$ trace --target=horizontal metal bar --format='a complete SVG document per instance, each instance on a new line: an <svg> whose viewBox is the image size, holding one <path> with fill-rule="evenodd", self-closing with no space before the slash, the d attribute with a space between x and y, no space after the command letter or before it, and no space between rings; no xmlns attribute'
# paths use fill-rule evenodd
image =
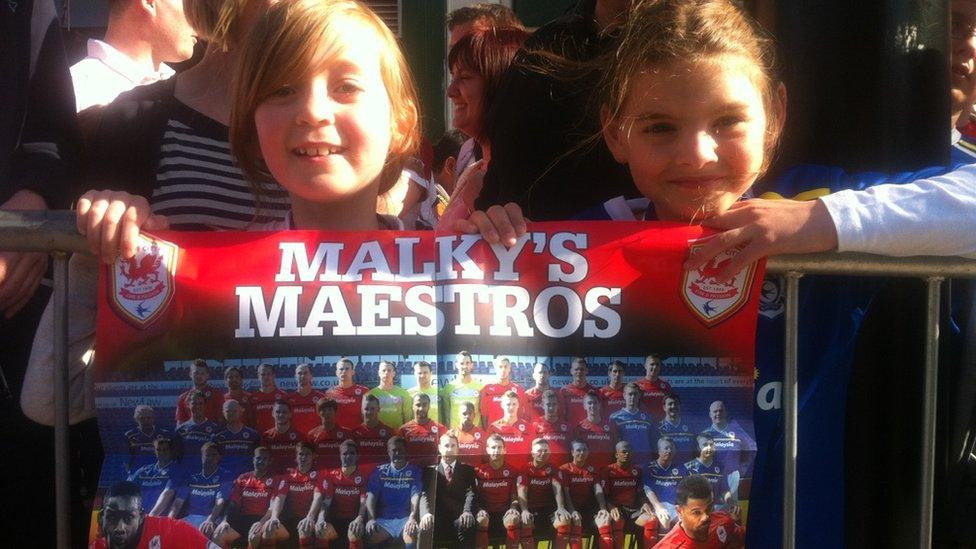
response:
<svg viewBox="0 0 976 549"><path fill-rule="evenodd" d="M934 275L942 276L946 278L976 278L976 260L953 257L918 256L912 257L893 257L860 253L824 253L823 254L783 255L770 257L767 263L767 272L771 274L785 274L793 271L807 274L910 277L925 278Z"/></svg>
<svg viewBox="0 0 976 549"><path fill-rule="evenodd" d="M86 239L77 232L74 212L65 210L51 211L14 211L0 211L0 250L8 251L71 252L88 253Z"/></svg>

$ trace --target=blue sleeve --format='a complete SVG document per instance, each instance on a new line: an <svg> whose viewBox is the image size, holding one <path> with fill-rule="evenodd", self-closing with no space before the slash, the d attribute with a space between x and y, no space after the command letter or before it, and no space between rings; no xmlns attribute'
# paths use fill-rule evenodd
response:
<svg viewBox="0 0 976 549"><path fill-rule="evenodd" d="M761 191L777 193L785 198L792 198L802 193L820 191L824 194L830 194L843 190L861 190L880 184L901 184L944 174L963 165L957 164L927 167L916 171L907 171L890 173L865 171L849 173L839 167L810 164L801 164L788 169L773 180L764 182L759 186Z"/></svg>
<svg viewBox="0 0 976 549"><path fill-rule="evenodd" d="M378 466L370 475L367 483L366 492L374 494L374 496L378 495L381 490L379 479L380 477L380 469Z"/></svg>

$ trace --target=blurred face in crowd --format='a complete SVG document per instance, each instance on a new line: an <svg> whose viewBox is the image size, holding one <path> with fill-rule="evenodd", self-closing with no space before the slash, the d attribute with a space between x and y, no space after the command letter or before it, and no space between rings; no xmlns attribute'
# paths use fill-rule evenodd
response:
<svg viewBox="0 0 976 549"><path fill-rule="evenodd" d="M714 440L706 437L698 437L697 440L700 452L699 457L704 461L711 460L715 454L715 445Z"/></svg>
<svg viewBox="0 0 976 549"><path fill-rule="evenodd" d="M155 32L147 33L153 42L153 57L158 62L182 62L192 57L195 41L194 31L187 21L184 13L182 0L157 0L153 5L153 25Z"/></svg>
<svg viewBox="0 0 976 549"><path fill-rule="evenodd" d="M534 367L532 375L533 379L537 386L548 386L550 374L547 366L538 362Z"/></svg>
<svg viewBox="0 0 976 549"><path fill-rule="evenodd" d="M107 539L107 545L112 549L135 548L139 542L143 519L142 503L140 498L116 496L108 499L100 515L101 529Z"/></svg>
<svg viewBox="0 0 976 549"><path fill-rule="evenodd" d="M412 403L414 415L418 422L423 423L429 420L429 411L430 405L429 398L424 398L427 396L419 394L413 397L413 401Z"/></svg>
<svg viewBox="0 0 976 549"><path fill-rule="evenodd" d="M674 398L668 397L664 400L663 408L666 416L669 420L674 421L678 419L680 412L680 404L678 400Z"/></svg>
<svg viewBox="0 0 976 549"><path fill-rule="evenodd" d="M462 424L465 428L469 428L473 425L475 412L474 406L469 402L464 402L462 406L461 414Z"/></svg>
<svg viewBox="0 0 976 549"><path fill-rule="evenodd" d="M976 0L952 0L950 11L951 62L950 83L952 113L957 113L965 109L970 108L976 95L976 31Z"/></svg>
<svg viewBox="0 0 976 549"><path fill-rule="evenodd" d="M221 458L221 454L216 446L209 446L201 453L201 463L204 470L211 470L217 466Z"/></svg>
<svg viewBox="0 0 976 549"><path fill-rule="evenodd" d="M599 397L589 394L583 399L583 406L588 418L599 420L601 415Z"/></svg>
<svg viewBox="0 0 976 549"><path fill-rule="evenodd" d="M460 355L457 358L457 368L459 372L463 375L469 375L473 372L473 368L474 364L470 356Z"/></svg>
<svg viewBox="0 0 976 549"><path fill-rule="evenodd" d="M495 370L497 377L500 382L505 383L509 382L511 373L511 362L507 359L500 359L495 362Z"/></svg>
<svg viewBox="0 0 976 549"><path fill-rule="evenodd" d="M395 372L395 368L391 363L387 362L382 362L379 367L378 373L382 385L389 386L393 384L394 380Z"/></svg>
<svg viewBox="0 0 976 549"><path fill-rule="evenodd" d="M341 386L348 386L352 384L355 371L352 363L348 361L339 361L336 365L336 376L338 379Z"/></svg>
<svg viewBox="0 0 976 549"><path fill-rule="evenodd" d="M243 387L243 378L240 372L235 369L231 368L226 370L224 374L225 382L229 390L234 391L240 391Z"/></svg>
<svg viewBox="0 0 976 549"><path fill-rule="evenodd" d="M533 442L531 449L531 454L534 466L539 467L543 466L548 462L550 450L547 441L537 440Z"/></svg>
<svg viewBox="0 0 976 549"><path fill-rule="evenodd" d="M378 420L380 408L379 402L375 400L371 400L363 399L363 409L362 407L364 423L373 424Z"/></svg>
<svg viewBox="0 0 976 549"><path fill-rule="evenodd" d="M356 467L358 455L356 446L353 444L343 444L340 448L339 452L341 467L347 468Z"/></svg>
<svg viewBox="0 0 976 549"><path fill-rule="evenodd" d="M622 440L616 443L615 450L615 456L618 463L623 464L629 464L631 457L631 446L629 442Z"/></svg>
<svg viewBox="0 0 976 549"><path fill-rule="evenodd" d="M669 464L674 456L675 448L674 444L671 440L665 439L660 439L657 444L659 457L659 462L665 464Z"/></svg>
<svg viewBox="0 0 976 549"><path fill-rule="evenodd" d="M483 76L474 71L462 66L451 67L451 81L446 93L452 104L453 112L452 125L469 137L477 138L482 134L483 124L483 103L485 82Z"/></svg>
<svg viewBox="0 0 976 549"><path fill-rule="evenodd" d="M206 398L199 394L193 394L189 400L191 416L197 419L204 417L205 413L205 406Z"/></svg>
<svg viewBox="0 0 976 549"><path fill-rule="evenodd" d="M424 365L414 365L414 371L415 377L419 386L423 388L426 388L430 386L432 381L432 371L430 365L422 364Z"/></svg>
<svg viewBox="0 0 976 549"><path fill-rule="evenodd" d="M391 463L398 468L402 467L406 462L406 450L404 440L395 438L388 442L387 446L389 458Z"/></svg>
<svg viewBox="0 0 976 549"><path fill-rule="evenodd" d="M267 365L263 365L258 368L258 373L259 377L262 387L266 387L270 388L275 386L275 373L273 367Z"/></svg>
<svg viewBox="0 0 976 549"><path fill-rule="evenodd" d="M295 375L296 382L298 387L302 388L311 386L313 378L312 372L310 366L306 364L296 366Z"/></svg>
<svg viewBox="0 0 976 549"><path fill-rule="evenodd" d="M296 447L296 464L298 469L303 472L309 471L314 463L315 455L314 451L305 446L300 445Z"/></svg>
<svg viewBox="0 0 976 549"><path fill-rule="evenodd" d="M209 368L202 366L193 365L190 371L191 378L195 386L200 387L204 386L209 381L210 375Z"/></svg>
<svg viewBox="0 0 976 549"><path fill-rule="evenodd" d="M240 421L242 409L239 403L235 400L227 400L223 406L223 414L227 423L233 425L237 425Z"/></svg>
<svg viewBox="0 0 976 549"><path fill-rule="evenodd" d="M151 431L154 427L154 411L151 407L145 406L139 406L133 415L138 427L144 431Z"/></svg>
<svg viewBox="0 0 976 549"><path fill-rule="evenodd" d="M679 518L681 526L686 533L694 539L700 541L708 540L708 530L710 523L710 517L713 507L711 498L701 499L689 498L684 505L678 504L676 508Z"/></svg>
<svg viewBox="0 0 976 549"><path fill-rule="evenodd" d="M609 385L615 387L621 384L623 378L624 372L624 368L622 364L614 363L609 366L608 371L608 379Z"/></svg>
<svg viewBox="0 0 976 549"><path fill-rule="evenodd" d="M324 406L317 409L318 414L321 420L323 425L334 425L337 411L335 407L329 406Z"/></svg>
<svg viewBox="0 0 976 549"><path fill-rule="evenodd" d="M492 438L487 441L486 446L486 452L490 461L494 464L499 464L503 461L505 453L505 446L503 441L496 438Z"/></svg>
<svg viewBox="0 0 976 549"><path fill-rule="evenodd" d="M518 414L519 408L519 398L511 396L505 396L502 401L504 413L506 418L516 418Z"/></svg>
<svg viewBox="0 0 976 549"><path fill-rule="evenodd" d="M632 386L628 386L623 391L623 395L625 406L629 409L637 409L641 396L640 390Z"/></svg>
<svg viewBox="0 0 976 549"><path fill-rule="evenodd" d="M726 424L727 420L725 405L722 401L715 401L710 405L709 412L709 416L714 426L723 426Z"/></svg>
<svg viewBox="0 0 976 549"><path fill-rule="evenodd" d="M440 455L450 461L457 457L459 450L459 445L457 440L455 437L448 435L442 435L439 440L439 445L438 447Z"/></svg>
<svg viewBox="0 0 976 549"><path fill-rule="evenodd" d="M262 476L266 472L271 460L271 454L269 449L260 449L255 451L253 458L253 463L254 469L258 476Z"/></svg>
<svg viewBox="0 0 976 549"><path fill-rule="evenodd" d="M155 454L158 462L161 464L167 464L172 458L172 449L170 441L166 440L157 440L154 445Z"/></svg>
<svg viewBox="0 0 976 549"><path fill-rule="evenodd" d="M660 361L657 357L653 356L648 356L645 361L644 367L645 365L646 378L652 380L657 378L660 373L661 367Z"/></svg>
<svg viewBox="0 0 976 549"><path fill-rule="evenodd" d="M284 426L290 424L290 420L292 416L292 412L288 405L278 401L273 407L273 416L276 424Z"/></svg>
<svg viewBox="0 0 976 549"><path fill-rule="evenodd" d="M574 383L578 385L582 385L586 383L587 366L585 361L574 361L571 367L570 373Z"/></svg>
<svg viewBox="0 0 976 549"><path fill-rule="evenodd" d="M573 463L581 467L585 465L588 457L588 448L585 442L579 441L574 441L572 444L572 451L571 449Z"/></svg>
<svg viewBox="0 0 976 549"><path fill-rule="evenodd" d="M542 404L545 417L550 421L556 419L558 416L558 399L555 393L546 393L543 397Z"/></svg>

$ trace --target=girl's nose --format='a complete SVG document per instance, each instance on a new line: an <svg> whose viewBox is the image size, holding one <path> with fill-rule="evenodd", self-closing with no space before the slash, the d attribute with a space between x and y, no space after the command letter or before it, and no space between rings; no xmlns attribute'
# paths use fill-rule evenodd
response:
<svg viewBox="0 0 976 549"><path fill-rule="evenodd" d="M298 114L299 123L314 125L333 124L335 121L335 104L329 93L328 84L322 79L317 79L312 82L303 99L302 106Z"/></svg>
<svg viewBox="0 0 976 549"><path fill-rule="evenodd" d="M447 97L452 98L458 96L458 87L456 79L452 78L448 86L447 91Z"/></svg>
<svg viewBox="0 0 976 549"><path fill-rule="evenodd" d="M693 167L701 167L709 163L717 161L717 143L713 135L706 131L697 131L688 135L681 145L679 156L679 161L681 164Z"/></svg>

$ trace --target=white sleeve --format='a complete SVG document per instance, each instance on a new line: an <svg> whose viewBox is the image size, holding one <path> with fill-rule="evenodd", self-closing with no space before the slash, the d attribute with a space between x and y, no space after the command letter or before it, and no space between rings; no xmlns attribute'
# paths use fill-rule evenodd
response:
<svg viewBox="0 0 976 549"><path fill-rule="evenodd" d="M862 252L898 256L929 255L938 256L954 255L976 259L976 165L966 165L943 175L904 184L883 184L861 191L846 190L819 198L827 208L835 226L838 238L838 251Z"/></svg>

